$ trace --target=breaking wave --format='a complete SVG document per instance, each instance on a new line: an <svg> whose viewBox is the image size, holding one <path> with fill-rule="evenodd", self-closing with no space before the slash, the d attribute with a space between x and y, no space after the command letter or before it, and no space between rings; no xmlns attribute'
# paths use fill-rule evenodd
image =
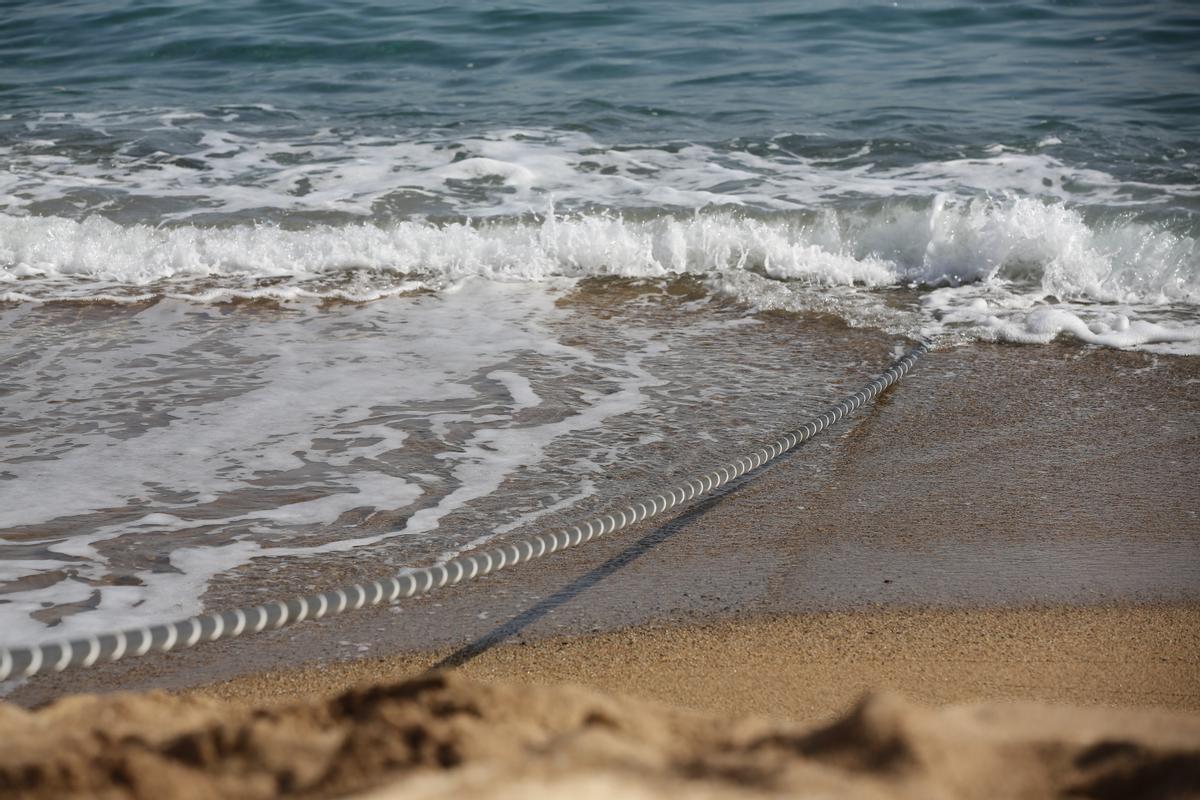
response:
<svg viewBox="0 0 1200 800"><path fill-rule="evenodd" d="M755 308L812 309L814 296L836 289L857 300L838 306L851 324L877 324L912 334L933 335L948 331L1015 341L1046 341L1061 334L1117 346L1200 340L1200 328L1170 322L1200 305L1200 248L1195 237L1118 216L1099 222L1087 220L1084 210L1031 198L969 199L940 196L929 202L878 203L870 207L756 216L717 210L639 219L604 213L444 223L408 220L385 224L319 224L295 231L269 224L240 224L226 227L123 225L95 216L80 221L59 217L0 215L0 301L12 303L56 301L143 301L160 296L215 303L237 298L370 300L420 290L438 291L462 280L537 281L607 276L659 279L690 275L706 280L710 288ZM917 309L891 308L879 302L879 291L902 286L922 291ZM889 310L891 318L862 312L866 305ZM1039 310L1048 305L1063 313L1049 318Z"/></svg>
<svg viewBox="0 0 1200 800"><path fill-rule="evenodd" d="M122 225L97 217L77 221L56 217L0 216L0 279L7 287L6 299L58 299L103 290L155 287L167 294L174 279L303 280L355 273L363 281L376 274L381 285L392 287L396 276L422 279L430 286L470 277L518 281L605 276L644 278L750 270L777 280L872 287L911 284L932 286L1001 281L1024 282L1056 297L1105 302L1200 304L1200 251L1196 239L1155 226L1126 222L1089 225L1078 210L1030 199L957 201L940 198L929 204L883 206L869 212L822 212L801 216L756 218L719 212L631 221L611 214L550 216L534 221L325 225L295 231L268 224L222 227Z"/></svg>

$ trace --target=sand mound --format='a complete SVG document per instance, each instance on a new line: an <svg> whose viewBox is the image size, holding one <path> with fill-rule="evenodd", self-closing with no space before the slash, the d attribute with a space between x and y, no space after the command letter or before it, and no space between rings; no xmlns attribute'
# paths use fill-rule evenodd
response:
<svg viewBox="0 0 1200 800"><path fill-rule="evenodd" d="M0 795L33 798L246 798L360 796L375 798L472 796L515 797L724 797L785 794L863 798L1146 797L1200 797L1200 716L1169 713L1055 708L1032 705L986 705L928 709L891 695L870 695L841 720L817 729L756 719L727 720L565 686L551 688L472 683L451 673L342 693L337 697L252 708L220 700L158 693L70 697L33 713L0 703Z"/></svg>

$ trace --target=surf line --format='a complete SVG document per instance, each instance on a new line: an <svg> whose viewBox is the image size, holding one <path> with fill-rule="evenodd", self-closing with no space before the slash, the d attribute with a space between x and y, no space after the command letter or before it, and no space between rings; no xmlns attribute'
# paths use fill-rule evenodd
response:
<svg viewBox="0 0 1200 800"><path fill-rule="evenodd" d="M916 345L870 383L768 445L625 508L552 533L539 534L480 553L458 557L432 566L412 569L374 581L353 584L322 593L279 600L256 606L203 614L179 621L24 647L0 647L0 680L109 662L144 655L153 650L165 652L282 627L425 594L570 548L634 525L711 492L749 472L765 466L868 403L909 372L918 359L930 350L928 342Z"/></svg>

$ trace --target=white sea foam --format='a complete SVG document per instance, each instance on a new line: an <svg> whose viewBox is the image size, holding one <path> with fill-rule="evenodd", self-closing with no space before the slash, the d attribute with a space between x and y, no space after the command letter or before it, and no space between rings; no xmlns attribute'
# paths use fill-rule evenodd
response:
<svg viewBox="0 0 1200 800"><path fill-rule="evenodd" d="M522 282L607 276L661 278L687 274L704 276L715 289L756 307L812 307L814 286L823 291L818 303L838 314L855 301L886 312L886 305L869 290L908 285L999 288L1024 302L1124 304L1130 317L1169 330L1192 331L1192 327L1153 318L1158 313L1200 306L1200 248L1196 239L1159 227L1118 219L1090 224L1079 209L1033 199L965 200L941 196L930 203L894 203L863 210L763 217L717 212L633 220L610 214L551 215L540 221L319 225L296 231L269 225L221 227L121 225L95 216L81 222L63 218L0 216L0 297L8 302L176 297L209 304L237 298L287 300L314 298L366 301L424 289L443 290L468 277ZM1046 329L1035 326L1024 333L971 316L972 290L942 292L924 306L940 324L1015 340L1040 341ZM1084 336L1078 326L1063 324L1058 331L1095 343L1128 346L1192 334L1144 330L1140 337ZM914 322L894 313L891 320L865 313L858 321L913 332ZM939 329L927 319L921 323L926 333ZM950 305L956 297L963 297L957 316Z"/></svg>
<svg viewBox="0 0 1200 800"><path fill-rule="evenodd" d="M955 333L973 338L991 339L1024 344L1044 344L1064 336L1089 344L1117 348L1140 348L1176 354L1200 355L1200 324L1177 321L1162 323L1133 318L1138 314L1152 313L1141 307L1119 304L1105 305L1051 301L1012 291L1009 286L996 285L988 287L948 287L931 292L922 298L922 305L929 315L924 324L923 334L932 337Z"/></svg>
<svg viewBox="0 0 1200 800"><path fill-rule="evenodd" d="M787 150L785 137L762 145L608 145L581 133L543 130L501 130L466 136L391 137L326 130L287 137L256 127L235 130L210 127L219 120L190 120L188 132L177 130L178 116L165 111L156 124L173 152L149 151L140 135L100 159L63 154L60 144L37 136L19 141L4 156L6 169L0 172L0 212L57 213L75 218L97 212L127 220L233 219L278 213L397 218L445 212L478 217L541 212L552 202L566 209L692 209L710 206L735 206L758 210L803 210L844 199L926 197L948 190L964 195L1011 194L1120 206L1157 205L1200 195L1200 185L1157 185L1119 179L1101 170L1068 164L1045 151L1049 138L1029 152L1000 145L980 155L893 165L868 161L870 146L844 157L807 156Z"/></svg>
<svg viewBox="0 0 1200 800"><path fill-rule="evenodd" d="M1030 278L1049 294L1109 302L1200 302L1200 251L1196 239L1153 226L1121 221L1089 225L1079 210L1029 199L959 201L941 196L931 205L894 204L868 211L826 212L800 216L757 218L717 212L637 221L607 214L550 216L539 222L456 223L440 225L408 221L385 225L317 225L297 232L270 225L223 227L120 225L96 216L80 222L62 218L0 215L0 279L12 294L59 299L122 287L155 287L156 294L178 294L186 279L357 279L358 283L311 290L341 297L416 290L424 284L397 280L399 275L436 283L471 277L521 281L594 276L657 277L754 269L778 279L875 286L914 282L933 285ZM263 297L290 298L277 284L256 287ZM234 284L195 297L200 301L224 300L223 288L249 290Z"/></svg>
<svg viewBox="0 0 1200 800"><path fill-rule="evenodd" d="M59 571L50 587L10 588L0 609L7 644L44 637L47 625L35 618L45 602L94 605L87 613L68 616L53 629L56 635L69 635L170 619L197 612L211 579L256 559L307 558L370 547L391 538L422 536L529 468L541 468L550 447L603 428L610 419L639 410L645 389L662 382L640 365L663 346L646 338L609 363L582 347L563 344L544 326L557 316L551 284L534 291L477 280L455 286L452 297L419 297L399 316L380 305L328 315L309 309L273 321L269 328L237 323L223 329L215 359L204 352L212 328L191 304L169 302L142 311L117 331L93 330L86 346L97 348L81 363L64 347L33 347L22 360L23 380L13 383L5 400L20 431L9 438L9 452L26 458L6 462L0 488L0 529L33 535L47 557L12 562L0 573L0 582ZM519 414L541 406L544 383L580 370L599 373L603 391L582 391L569 412L524 421ZM112 586L113 561L127 558L129 540L164 542L171 569L143 563L134 570L139 586ZM599 454L579 449L580 474L562 476L542 488L553 510L556 495L577 501L595 491L589 470ZM347 526L338 521L354 510L405 514L403 524ZM153 386L155 407L169 412L158 425L141 430L142 415L128 407ZM69 410L68 425L44 420L46 381ZM433 442L437 476L403 469ZM531 356L543 362L539 386L526 374L500 366ZM507 526L503 510L491 518L501 532L545 512L514 510ZM159 363L179 361L193 377L177 382ZM409 450L409 437L422 429L427 439ZM480 379L502 391L481 395ZM484 526L472 541L486 541Z"/></svg>
<svg viewBox="0 0 1200 800"><path fill-rule="evenodd" d="M1200 252L1195 235L1118 216L1119 208L1170 207L1200 195L1195 183L1155 184L1122 180L1095 168L1068 164L1052 154L1059 140L1047 135L1032 148L1002 143L963 157L905 162L874 160L871 142L851 153L818 156L789 151L794 136L756 143L608 145L580 132L505 130L466 135L357 133L343 129L277 133L245 120L166 109L135 114L53 114L29 123L29 136L10 145L0 177L0 301L91 300L138 302L165 295L209 304L242 299L369 301L426 289L439 291L467 277L525 281L612 275L647 279L692 273L745 303L767 307L822 307L891 329L915 331L911 320L881 317L888 307L876 297L840 293L839 287L1005 285L1030 298L1129 305L1135 320L1173 326L1155 315L1166 306L1195 307L1200 301ZM63 146L73 130L131 129L154 134L133 137L100 160ZM794 291L807 285L826 288L824 299ZM955 320L958 332L990 327ZM763 285L745 274L760 274L784 285ZM466 220L440 224L424 221L431 215ZM991 335L1018 336L990 325Z"/></svg>

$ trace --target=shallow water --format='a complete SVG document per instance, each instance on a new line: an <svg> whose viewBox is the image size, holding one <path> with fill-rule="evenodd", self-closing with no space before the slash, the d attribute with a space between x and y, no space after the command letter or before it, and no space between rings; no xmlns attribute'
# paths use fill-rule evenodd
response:
<svg viewBox="0 0 1200 800"><path fill-rule="evenodd" d="M170 300L120 306L36 304L5 312L7 379L0 526L6 533L1 605L7 636L29 641L47 628L62 634L196 614L211 579L258 562L238 597L284 581L293 589L311 571L345 559L352 572L378 572L460 552L508 531L546 524L544 516L571 518L686 476L816 411L838 397L843 377L865 376L889 355L887 344L875 345L876 364L846 363L795 320L764 321L685 285L531 286L471 280L456 291L332 307L216 305Z"/></svg>
<svg viewBox="0 0 1200 800"><path fill-rule="evenodd" d="M1033 346L1055 341L1193 357L1200 352L1200 15L1190 3L968 5L950 2L866 6L686 3L644 5L513 3L483 9L405 4L230 3L221 8L183 1L8 5L0 15L0 432L0 627L22 641L192 613L217 582L230 600L280 582L289 586L364 558L389 569L456 551L513 526L536 525L630 494L800 418L879 366L893 348L919 336L947 346L996 339Z"/></svg>

